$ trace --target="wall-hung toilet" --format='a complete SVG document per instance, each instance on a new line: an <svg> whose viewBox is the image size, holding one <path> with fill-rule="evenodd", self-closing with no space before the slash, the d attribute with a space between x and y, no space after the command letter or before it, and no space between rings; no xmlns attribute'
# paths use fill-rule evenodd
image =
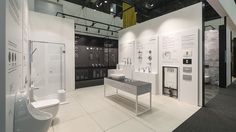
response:
<svg viewBox="0 0 236 132"><path fill-rule="evenodd" d="M60 101L57 99L49 99L47 100L41 100L30 103L33 105L34 109L35 108L45 112L49 113L53 115L53 119L55 118L58 112L59 108Z"/></svg>

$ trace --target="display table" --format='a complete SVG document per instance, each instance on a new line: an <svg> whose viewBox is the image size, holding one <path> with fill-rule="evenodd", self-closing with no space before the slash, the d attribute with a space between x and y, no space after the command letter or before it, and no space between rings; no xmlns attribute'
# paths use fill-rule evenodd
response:
<svg viewBox="0 0 236 132"><path fill-rule="evenodd" d="M110 78L104 78L104 95L106 98L106 86L108 85L113 87L117 89L116 94L118 94L118 90L120 90L131 94L136 96L135 105L135 114L138 115L143 114L143 113L148 111L151 110L152 104L152 90L151 85L153 84L149 83L140 81L124 81L127 79L123 80L117 80ZM138 97L140 95L146 94L149 93L150 95L150 101L149 108L144 111L140 112L138 110L138 104L139 106Z"/></svg>

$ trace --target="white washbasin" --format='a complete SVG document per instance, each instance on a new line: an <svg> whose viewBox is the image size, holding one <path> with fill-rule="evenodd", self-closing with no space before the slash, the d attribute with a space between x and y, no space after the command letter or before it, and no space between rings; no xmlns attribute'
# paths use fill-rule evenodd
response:
<svg viewBox="0 0 236 132"><path fill-rule="evenodd" d="M125 75L123 74L112 74L109 76L113 79L120 80L124 80L125 79Z"/></svg>

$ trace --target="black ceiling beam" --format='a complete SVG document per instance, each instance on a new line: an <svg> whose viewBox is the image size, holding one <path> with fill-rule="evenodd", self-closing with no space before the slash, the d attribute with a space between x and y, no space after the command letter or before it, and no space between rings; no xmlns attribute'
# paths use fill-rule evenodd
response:
<svg viewBox="0 0 236 132"><path fill-rule="evenodd" d="M118 39L118 37L106 35L93 33L89 32L86 32L75 30L75 33L81 33L85 34L96 35L101 37L108 38Z"/></svg>
<svg viewBox="0 0 236 132"><path fill-rule="evenodd" d="M75 25L86 27L87 27L100 30L107 31L111 32L118 33L118 31L106 29L92 26L90 26L83 24L75 23Z"/></svg>
<svg viewBox="0 0 236 132"><path fill-rule="evenodd" d="M122 29L124 28L119 26L118 26L105 23L93 20L85 18L80 17L67 14L59 12L58 13L57 11L56 16L61 15L63 17L67 16L70 17L82 20L89 21L94 23L98 23L103 25L107 25L108 26L117 28Z"/></svg>

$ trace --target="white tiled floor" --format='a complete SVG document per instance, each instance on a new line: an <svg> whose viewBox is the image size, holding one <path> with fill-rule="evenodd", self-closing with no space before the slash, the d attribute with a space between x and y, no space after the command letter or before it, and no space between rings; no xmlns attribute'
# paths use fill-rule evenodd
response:
<svg viewBox="0 0 236 132"><path fill-rule="evenodd" d="M68 104L61 105L57 118L54 121L54 125L50 128L49 132L169 132L173 130L177 127L199 109L199 107L197 107L183 103L171 98L163 96L152 96L153 104L152 110L144 114L137 117L129 109L125 108L121 100L106 98L103 95L103 86L96 86L77 90L73 92L67 93L67 98ZM149 95L145 95L140 97L140 102L148 104L149 100ZM120 94L130 97L133 97L128 94L120 92ZM114 91L113 89L109 89L108 94ZM131 104L129 107L133 106Z"/></svg>

